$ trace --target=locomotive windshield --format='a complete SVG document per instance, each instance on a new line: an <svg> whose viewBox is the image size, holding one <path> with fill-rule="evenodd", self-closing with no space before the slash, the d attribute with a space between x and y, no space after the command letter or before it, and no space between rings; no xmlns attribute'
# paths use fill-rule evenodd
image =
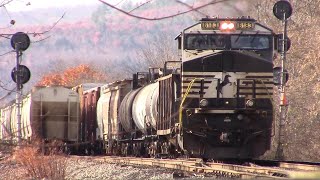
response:
<svg viewBox="0 0 320 180"><path fill-rule="evenodd" d="M269 49L270 47L270 42L268 36L260 35L231 35L231 49L243 49L256 50L260 50Z"/></svg>
<svg viewBox="0 0 320 180"><path fill-rule="evenodd" d="M237 34L231 35L224 34L226 35L220 34L186 34L185 37L184 48L190 50L205 50L213 49L215 50L230 49L257 50L266 50L270 49L272 43L271 42L271 37L266 35L244 35L246 34L241 35Z"/></svg>
<svg viewBox="0 0 320 180"><path fill-rule="evenodd" d="M190 35L186 35L186 39L185 48L188 49L198 49L202 50L211 49L225 49L226 47L226 36L224 35L206 34L188 34Z"/></svg>

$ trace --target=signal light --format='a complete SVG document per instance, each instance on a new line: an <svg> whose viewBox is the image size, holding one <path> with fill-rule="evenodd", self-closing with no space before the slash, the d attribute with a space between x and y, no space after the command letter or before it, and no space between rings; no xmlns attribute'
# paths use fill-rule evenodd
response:
<svg viewBox="0 0 320 180"><path fill-rule="evenodd" d="M223 22L220 27L221 30L233 30L235 27L234 23L230 22Z"/></svg>

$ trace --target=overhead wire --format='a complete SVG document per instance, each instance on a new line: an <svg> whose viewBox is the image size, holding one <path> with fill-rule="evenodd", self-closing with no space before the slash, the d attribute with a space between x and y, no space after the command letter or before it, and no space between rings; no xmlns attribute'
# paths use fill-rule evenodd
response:
<svg viewBox="0 0 320 180"><path fill-rule="evenodd" d="M131 13L117 7L103 0L97 0L104 4L122 13L134 18L145 20L152 21L156 21L170 18L184 14L200 9L206 7L210 5L216 4L228 1L231 1L229 0L222 0L214 1L207 3L203 5L198 6L188 10L174 14L166 16L161 17L147 18L149 17L140 16L132 14Z"/></svg>

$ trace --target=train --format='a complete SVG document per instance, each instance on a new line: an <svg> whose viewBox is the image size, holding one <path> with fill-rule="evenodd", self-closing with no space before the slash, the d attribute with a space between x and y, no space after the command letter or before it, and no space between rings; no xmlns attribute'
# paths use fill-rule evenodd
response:
<svg viewBox="0 0 320 180"><path fill-rule="evenodd" d="M271 144L273 117L273 61L277 52L275 33L269 28L248 17L229 18L207 17L185 29L175 38L180 58L175 61L167 61L163 67L154 67L145 72L137 72L130 78L109 83L95 84L82 84L72 88L54 87L39 88L40 91L51 91L39 97L35 91L29 95L29 101L24 101L23 109L27 106L35 115L22 115L23 119L22 133L24 139L31 137L31 132L47 139L58 138L68 145L79 144L75 150L90 154L102 154L128 156L159 157L199 157L209 159L256 158L261 156L269 149ZM16 133L15 122L8 117L13 115L13 106L1 109L1 140L6 139ZM48 101L54 95L62 101L51 106ZM35 125L39 128L30 129L28 125Z"/></svg>

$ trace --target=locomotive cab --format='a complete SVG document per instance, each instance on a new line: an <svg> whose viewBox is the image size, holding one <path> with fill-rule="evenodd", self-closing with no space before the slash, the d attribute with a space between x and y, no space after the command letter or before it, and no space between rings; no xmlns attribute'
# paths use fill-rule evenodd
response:
<svg viewBox="0 0 320 180"><path fill-rule="evenodd" d="M260 56L271 61L274 56L274 34L272 30L258 23L254 19L243 17L239 18L224 18L220 19L216 18L204 18L198 23L184 30L181 35L177 36L176 40L178 41L178 48L180 51L183 59L187 59L217 51L226 50L234 50L245 51L255 53Z"/></svg>

